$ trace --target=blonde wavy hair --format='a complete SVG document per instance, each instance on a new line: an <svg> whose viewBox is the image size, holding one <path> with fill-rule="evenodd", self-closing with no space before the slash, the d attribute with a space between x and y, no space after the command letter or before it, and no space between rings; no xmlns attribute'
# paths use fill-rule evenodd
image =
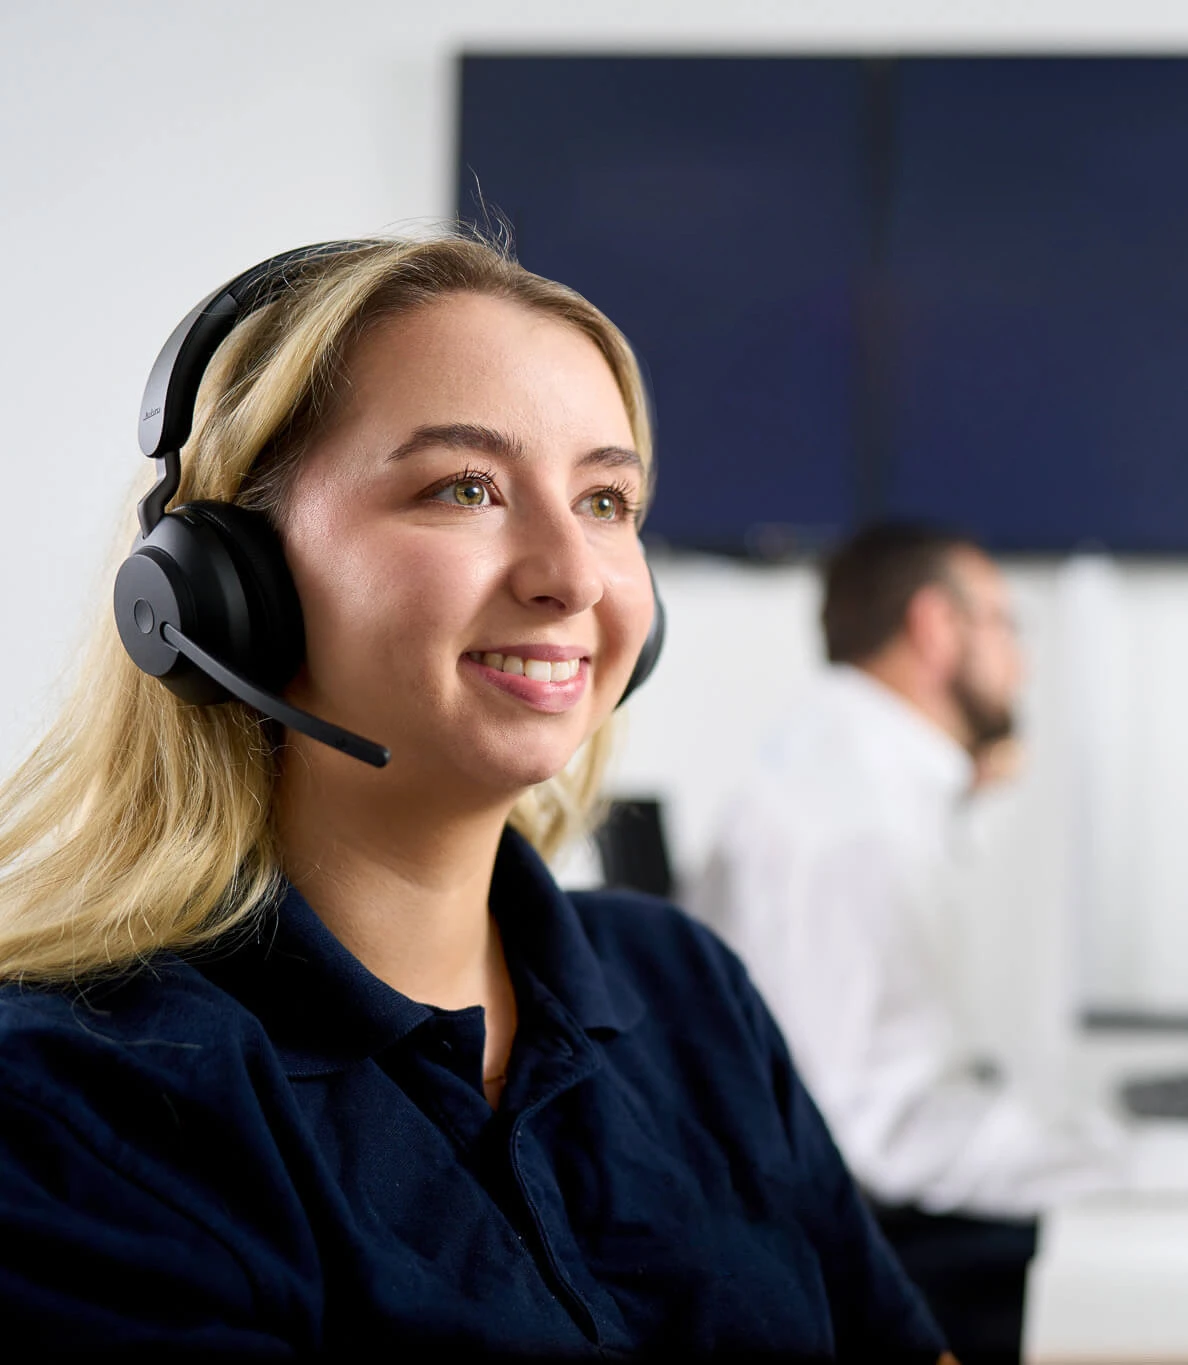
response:
<svg viewBox="0 0 1188 1365"><path fill-rule="evenodd" d="M0 979L70 981L132 966L159 951L192 949L246 922L275 895L283 874L271 810L279 759L271 723L237 700L214 706L190 706L130 662L109 613L93 633L73 692L48 734L0 790ZM651 430L645 391L631 347L613 324L575 291L526 271L504 247L458 233L425 240L369 240L294 267L285 293L239 322L214 355L200 386L192 433L182 452L178 502L213 498L257 508L281 526L293 473L310 441L329 422L346 379L344 363L353 343L368 326L451 294L470 292L510 299L576 326L598 346L616 378L645 468L651 473ZM564 772L525 793L510 820L547 859L597 817L600 784L612 743L613 716L582 748Z"/></svg>

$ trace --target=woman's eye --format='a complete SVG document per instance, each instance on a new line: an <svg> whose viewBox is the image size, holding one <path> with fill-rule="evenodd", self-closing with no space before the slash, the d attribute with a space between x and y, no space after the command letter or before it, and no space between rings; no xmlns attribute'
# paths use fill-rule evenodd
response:
<svg viewBox="0 0 1188 1365"><path fill-rule="evenodd" d="M627 490L616 487L609 487L595 491L582 500L582 504L594 519L606 521L627 520L633 519L637 510Z"/></svg>
<svg viewBox="0 0 1188 1365"><path fill-rule="evenodd" d="M490 500L490 490L488 484L482 480L468 477L451 482L433 495L435 500L443 501L466 507L480 507L488 504Z"/></svg>

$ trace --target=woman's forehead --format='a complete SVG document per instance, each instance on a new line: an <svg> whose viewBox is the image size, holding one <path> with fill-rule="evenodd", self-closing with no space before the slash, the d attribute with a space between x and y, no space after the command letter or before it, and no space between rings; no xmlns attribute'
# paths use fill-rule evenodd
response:
<svg viewBox="0 0 1188 1365"><path fill-rule="evenodd" d="M621 425L627 422L626 406L615 373L594 340L572 323L518 301L478 294L452 294L419 306L409 312L379 320L361 336L346 358L347 404L356 408L373 405L391 409L435 408L434 420L456 420L486 410L543 414Z"/></svg>
<svg viewBox="0 0 1188 1365"><path fill-rule="evenodd" d="M378 316L368 325L348 354L348 363L392 351L412 351L436 354L487 348L494 340L508 347L538 345L567 347L577 353L589 351L609 369L609 365L592 338L572 322L552 312L517 299L470 291L455 291L433 298L391 314Z"/></svg>

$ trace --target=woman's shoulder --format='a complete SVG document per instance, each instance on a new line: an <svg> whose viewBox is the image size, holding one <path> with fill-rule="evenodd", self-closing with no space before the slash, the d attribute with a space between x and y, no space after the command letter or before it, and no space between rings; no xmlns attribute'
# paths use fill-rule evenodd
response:
<svg viewBox="0 0 1188 1365"><path fill-rule="evenodd" d="M105 1038L117 1043L124 1034L137 1034L146 1026L161 1028L168 1032L184 1032L218 1016L233 1017L240 1008L234 998L212 983L195 964L172 952L162 952L135 966L108 974L101 973L67 982L50 983L11 981L0 984L0 1030L8 1034L28 1029L79 1029L90 1034L87 1024L99 1025Z"/></svg>
<svg viewBox="0 0 1188 1365"><path fill-rule="evenodd" d="M81 986L4 986L0 993L0 1295L7 1316L52 1348L91 1348L98 1342L142 1344L160 1339L162 1359L184 1340L206 1342L213 1357L266 1350L287 1313L305 1309L286 1258L308 1265L308 1229L277 1146L287 1135L274 1120L285 1098L261 1028L245 1009L191 966L163 955L131 973Z"/></svg>
<svg viewBox="0 0 1188 1365"><path fill-rule="evenodd" d="M600 937L610 937L643 944L654 943L659 934L669 948L676 943L695 945L702 951L728 951L716 935L676 902L657 895L625 888L598 888L594 889L568 890L566 894L575 907L588 933Z"/></svg>
<svg viewBox="0 0 1188 1365"><path fill-rule="evenodd" d="M103 1085L118 1081L124 1094L138 1083L173 1093L218 1083L215 1078L229 1059L256 1048L263 1035L255 1019L231 996L211 983L193 966L171 954L163 954L132 971L90 981L50 985L10 983L0 987L0 1092L60 1109L102 1100Z"/></svg>
<svg viewBox="0 0 1188 1365"><path fill-rule="evenodd" d="M714 931L676 903L654 895L623 889L578 890L568 893L590 942L605 964L627 969L631 974L644 973L652 982L662 978L668 987L703 995L708 988L736 997L749 995L752 989L746 969L731 948Z"/></svg>

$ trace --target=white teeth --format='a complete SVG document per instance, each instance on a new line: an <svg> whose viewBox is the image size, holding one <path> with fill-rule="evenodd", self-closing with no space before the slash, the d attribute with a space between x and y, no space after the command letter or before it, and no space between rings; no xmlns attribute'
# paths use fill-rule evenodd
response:
<svg viewBox="0 0 1188 1365"><path fill-rule="evenodd" d="M539 681L564 682L576 676L580 670L581 662L579 658L554 662L530 658L526 659L516 656L491 652L483 653L474 652L469 657L484 665L512 675L523 676Z"/></svg>

